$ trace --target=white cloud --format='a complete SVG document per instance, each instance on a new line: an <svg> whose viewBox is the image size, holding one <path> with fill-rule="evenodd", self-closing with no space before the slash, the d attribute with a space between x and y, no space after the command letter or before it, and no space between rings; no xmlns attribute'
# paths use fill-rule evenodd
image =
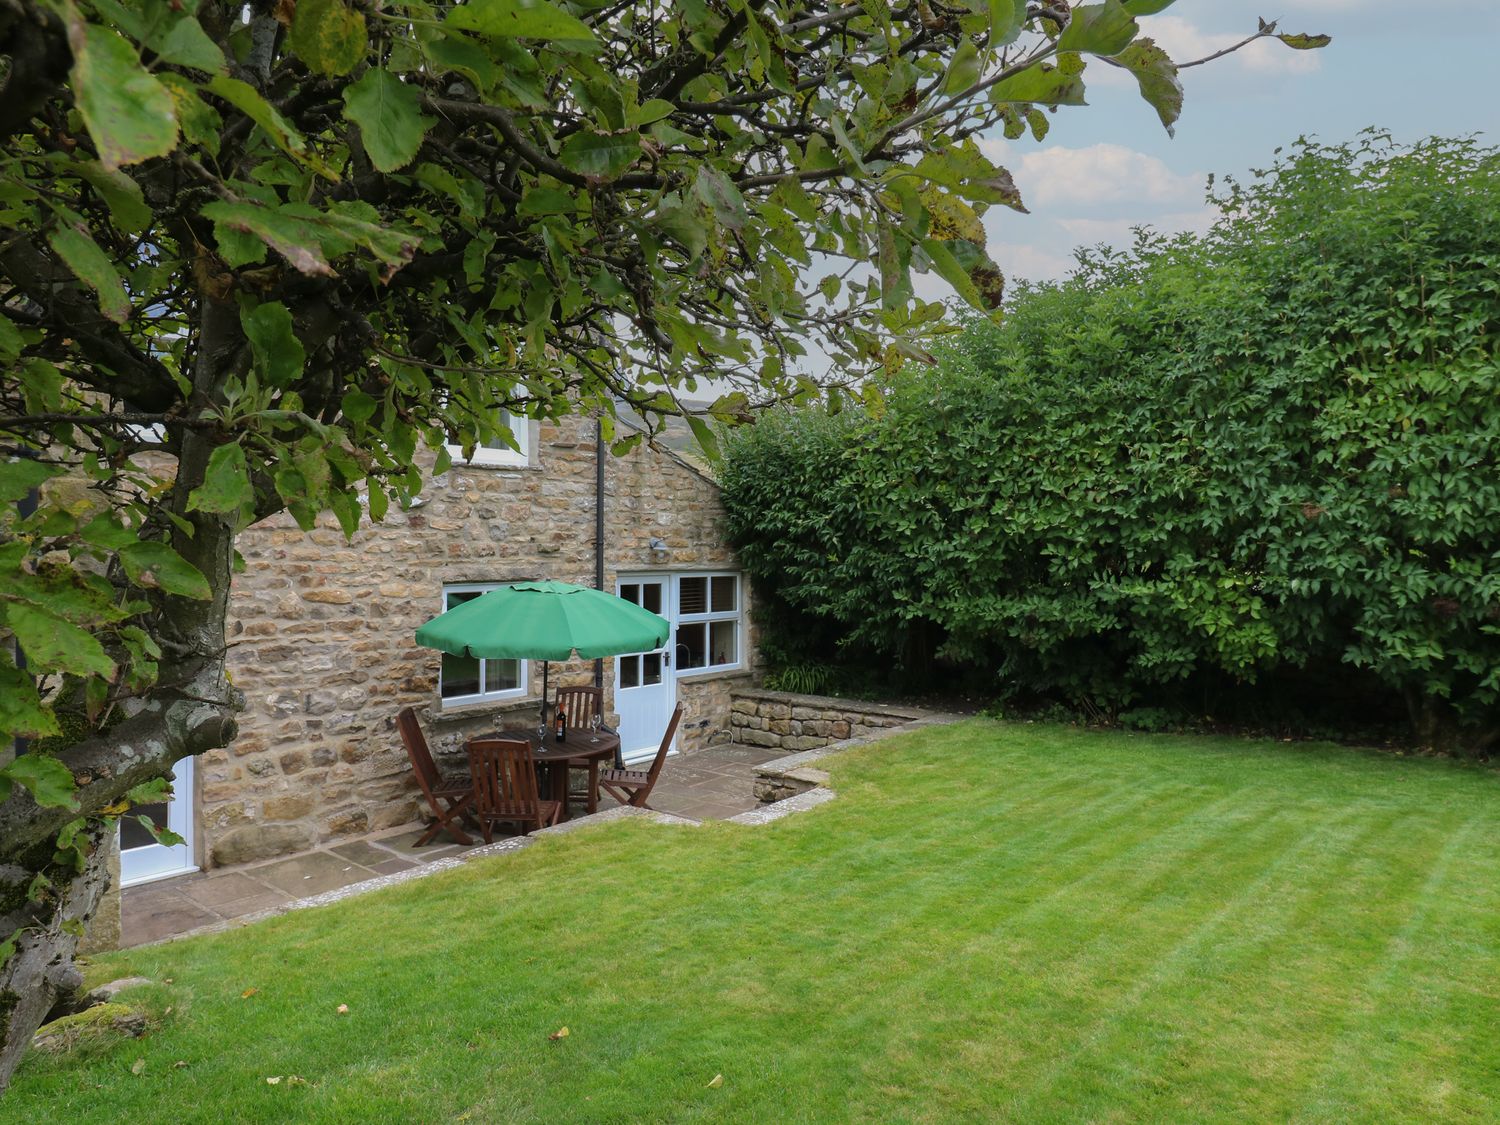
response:
<svg viewBox="0 0 1500 1125"><path fill-rule="evenodd" d="M1189 231L1202 234L1208 230L1218 216L1218 210L1206 205L1198 208L1155 214L1146 219L1132 218L1061 218L1054 221L1079 244L1092 245L1103 242L1119 246L1127 245L1133 241L1132 229L1138 226L1148 226L1159 232L1170 233Z"/></svg>
<svg viewBox="0 0 1500 1125"><path fill-rule="evenodd" d="M1177 63L1192 62L1228 48L1248 37L1241 33L1208 33L1181 16L1160 15L1141 18L1142 33L1153 39ZM1235 62L1244 69L1259 74L1295 74L1315 72L1321 68L1320 52L1294 50L1279 42L1261 38L1218 63Z"/></svg>
<svg viewBox="0 0 1500 1125"><path fill-rule="evenodd" d="M1024 199L1031 208L1055 204L1096 204L1112 202L1155 203L1187 202L1201 196L1205 177L1199 173L1179 174L1159 159L1114 143L1102 143L1082 148L1054 146L1027 154L1012 168Z"/></svg>

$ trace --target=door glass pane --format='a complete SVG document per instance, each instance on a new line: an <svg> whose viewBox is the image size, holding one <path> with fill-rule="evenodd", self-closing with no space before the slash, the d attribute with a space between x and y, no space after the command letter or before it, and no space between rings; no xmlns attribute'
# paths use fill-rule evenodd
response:
<svg viewBox="0 0 1500 1125"><path fill-rule="evenodd" d="M681 578L679 588L679 613L683 615L695 614L707 612L708 604L708 579L703 577Z"/></svg>
<svg viewBox="0 0 1500 1125"><path fill-rule="evenodd" d="M443 653L441 663L441 697L446 698L479 694L481 690L480 677L480 661L475 658Z"/></svg>
<svg viewBox="0 0 1500 1125"><path fill-rule="evenodd" d="M711 610L716 613L721 612L734 612L737 608L737 578L733 576L724 576L712 578L712 599Z"/></svg>
<svg viewBox="0 0 1500 1125"><path fill-rule="evenodd" d="M701 623L679 625L676 648L677 666L679 671L701 668L707 666L706 639L706 625Z"/></svg>
<svg viewBox="0 0 1500 1125"><path fill-rule="evenodd" d="M662 653L654 652L645 655L640 658L643 662L642 673L642 680L645 685L654 685L662 682Z"/></svg>
<svg viewBox="0 0 1500 1125"><path fill-rule="evenodd" d="M662 604L663 584L656 582L642 584L642 600L640 604L649 611L660 615L662 611Z"/></svg>
<svg viewBox="0 0 1500 1125"><path fill-rule="evenodd" d="M640 588L639 584L632 583L630 584L622 584L620 588L620 596L622 599L637 605L641 604L640 592Z"/></svg>
<svg viewBox="0 0 1500 1125"><path fill-rule="evenodd" d="M154 845L156 841L147 829L134 818L138 815L148 817L159 829L168 825L168 805L166 801L133 807L129 816L120 819L120 846L122 850Z"/></svg>
<svg viewBox="0 0 1500 1125"><path fill-rule="evenodd" d="M712 622L710 628L710 655L712 665L723 665L734 664L738 662L737 648L738 630L736 621Z"/></svg>
<svg viewBox="0 0 1500 1125"><path fill-rule="evenodd" d="M640 685L640 656L628 656L620 658L619 671L620 688L632 688Z"/></svg>

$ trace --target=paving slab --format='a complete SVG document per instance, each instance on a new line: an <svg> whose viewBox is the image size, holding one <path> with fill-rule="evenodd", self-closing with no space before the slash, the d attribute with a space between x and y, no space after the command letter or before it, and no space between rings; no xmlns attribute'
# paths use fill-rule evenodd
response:
<svg viewBox="0 0 1500 1125"><path fill-rule="evenodd" d="M292 901L294 896L267 887L261 893L218 905L214 911L221 917L227 919L235 919L270 909Z"/></svg>
<svg viewBox="0 0 1500 1125"><path fill-rule="evenodd" d="M231 872L223 874L207 874L173 882L173 889L198 905L215 910L222 904L266 892L269 888L263 883L241 872Z"/></svg>
<svg viewBox="0 0 1500 1125"><path fill-rule="evenodd" d="M299 898L318 894L373 877L375 873L364 867L328 852L310 852L271 862L254 869L255 876L271 886Z"/></svg>
<svg viewBox="0 0 1500 1125"><path fill-rule="evenodd" d="M388 846L384 846L364 839L360 839L328 848L330 852L354 863L369 867L396 858L394 850Z"/></svg>

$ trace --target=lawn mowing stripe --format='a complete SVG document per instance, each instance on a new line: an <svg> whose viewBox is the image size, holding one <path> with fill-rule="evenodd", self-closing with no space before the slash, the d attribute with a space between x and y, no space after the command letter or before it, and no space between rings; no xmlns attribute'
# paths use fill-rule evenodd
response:
<svg viewBox="0 0 1500 1125"><path fill-rule="evenodd" d="M1044 1088L1051 1088L1064 1073L1077 1070L1099 1047L1114 1030L1122 1016L1140 1006L1165 983L1191 970L1191 957L1249 908L1263 909L1262 920L1275 913L1267 903L1263 908L1264 892L1277 883L1284 872L1315 849L1326 852L1329 845L1340 842L1348 844L1369 833L1368 827L1345 824L1354 814L1352 809L1348 815L1304 833L1268 858L1262 855L1250 858L1260 871L1255 877L1153 959L1149 968L1132 981L1121 996L1095 1012L1073 1049L1053 1061L1051 1065L1029 1074L1027 1086L1019 1101L1006 1103L1006 1112L1024 1118L1031 1113Z"/></svg>
<svg viewBox="0 0 1500 1125"><path fill-rule="evenodd" d="M1432 920L1432 905L1436 891L1449 881L1455 861L1468 857L1465 848L1477 835L1478 821L1468 820L1451 833L1433 861L1417 894L1411 900L1406 919L1387 941L1383 957L1371 969L1362 988L1362 1005L1348 1008L1337 1035L1309 1089L1304 1090L1297 1109L1297 1118L1336 1119L1348 1111L1337 1105L1334 1093L1335 1077L1357 1067L1356 1053L1378 1049L1378 1036L1372 1024L1386 1014L1384 1000L1394 988L1398 969L1404 968L1417 952L1422 933Z"/></svg>

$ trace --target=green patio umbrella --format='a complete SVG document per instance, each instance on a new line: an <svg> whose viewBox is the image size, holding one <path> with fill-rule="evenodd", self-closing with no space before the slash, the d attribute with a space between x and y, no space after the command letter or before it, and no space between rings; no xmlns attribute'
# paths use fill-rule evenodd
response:
<svg viewBox="0 0 1500 1125"><path fill-rule="evenodd" d="M667 621L656 614L605 591L549 580L518 582L496 588L451 609L427 622L416 631L417 644L469 658L565 660L574 655L587 659L651 650L664 645L671 629ZM543 705L545 719L548 667L544 662Z"/></svg>

